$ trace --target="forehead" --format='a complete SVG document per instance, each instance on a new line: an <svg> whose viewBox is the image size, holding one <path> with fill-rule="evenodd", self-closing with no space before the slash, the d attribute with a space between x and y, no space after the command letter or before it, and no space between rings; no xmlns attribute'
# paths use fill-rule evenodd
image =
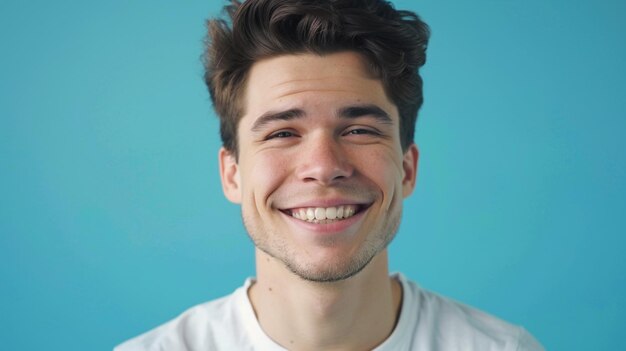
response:
<svg viewBox="0 0 626 351"><path fill-rule="evenodd" d="M322 56L310 53L294 55L284 55L258 61L252 67L248 77L244 100L245 108L244 120L250 120L270 110L296 108L300 108L305 110L323 107L328 109L346 107L341 105L369 103L380 107L391 115L397 115L397 110L395 106L388 98L385 92L381 80L371 74L366 61L361 55L353 52L341 52Z"/></svg>

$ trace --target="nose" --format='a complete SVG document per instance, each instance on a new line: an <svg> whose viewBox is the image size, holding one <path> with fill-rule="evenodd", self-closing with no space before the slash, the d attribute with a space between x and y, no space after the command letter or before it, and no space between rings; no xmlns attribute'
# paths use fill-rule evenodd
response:
<svg viewBox="0 0 626 351"><path fill-rule="evenodd" d="M304 144L298 156L299 165L297 169L296 174L300 179L306 182L317 182L324 185L329 185L333 183L349 177L353 174L354 170L347 154L338 141L334 137L318 136L313 138L310 142Z"/></svg>

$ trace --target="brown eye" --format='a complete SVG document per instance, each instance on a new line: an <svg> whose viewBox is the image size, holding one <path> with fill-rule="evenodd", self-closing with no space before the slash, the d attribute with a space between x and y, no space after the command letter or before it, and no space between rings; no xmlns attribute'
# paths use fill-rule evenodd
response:
<svg viewBox="0 0 626 351"><path fill-rule="evenodd" d="M355 129L348 132L350 134L369 134L370 132L370 131L363 129Z"/></svg>
<svg viewBox="0 0 626 351"><path fill-rule="evenodd" d="M294 136L295 135L291 132L287 131L279 131L277 132L272 134L267 137L267 140L277 138L286 138Z"/></svg>
<svg viewBox="0 0 626 351"><path fill-rule="evenodd" d="M346 132L345 135L378 135L380 134L372 130L363 128L354 128L356 129L352 129Z"/></svg>

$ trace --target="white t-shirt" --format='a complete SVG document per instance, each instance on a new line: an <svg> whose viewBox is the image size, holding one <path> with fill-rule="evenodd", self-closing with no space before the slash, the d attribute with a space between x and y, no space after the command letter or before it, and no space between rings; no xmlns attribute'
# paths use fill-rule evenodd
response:
<svg viewBox="0 0 626 351"><path fill-rule="evenodd" d="M399 320L390 337L377 347L374 351L396 351L401 350L446 351L458 350L469 351L540 351L544 349L525 329L510 324L488 314L423 289L400 274L393 275L400 281L403 289L403 299ZM248 278L244 285L228 296L193 307L174 319L146 333L132 339L116 347L113 351L167 351L242 350L282 351L286 350L265 334L257 320L247 293L254 279Z"/></svg>

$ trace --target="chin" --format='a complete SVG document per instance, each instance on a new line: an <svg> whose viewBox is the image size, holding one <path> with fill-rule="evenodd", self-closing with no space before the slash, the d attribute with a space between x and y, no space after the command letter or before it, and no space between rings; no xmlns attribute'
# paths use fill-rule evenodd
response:
<svg viewBox="0 0 626 351"><path fill-rule="evenodd" d="M325 257L322 255L313 262L297 262L296 260L284 259L280 259L291 272L306 281L319 282L335 282L344 280L352 277L356 275L364 269L381 250L370 249L361 252L357 255L352 257L348 254L342 253L333 253L333 257Z"/></svg>

